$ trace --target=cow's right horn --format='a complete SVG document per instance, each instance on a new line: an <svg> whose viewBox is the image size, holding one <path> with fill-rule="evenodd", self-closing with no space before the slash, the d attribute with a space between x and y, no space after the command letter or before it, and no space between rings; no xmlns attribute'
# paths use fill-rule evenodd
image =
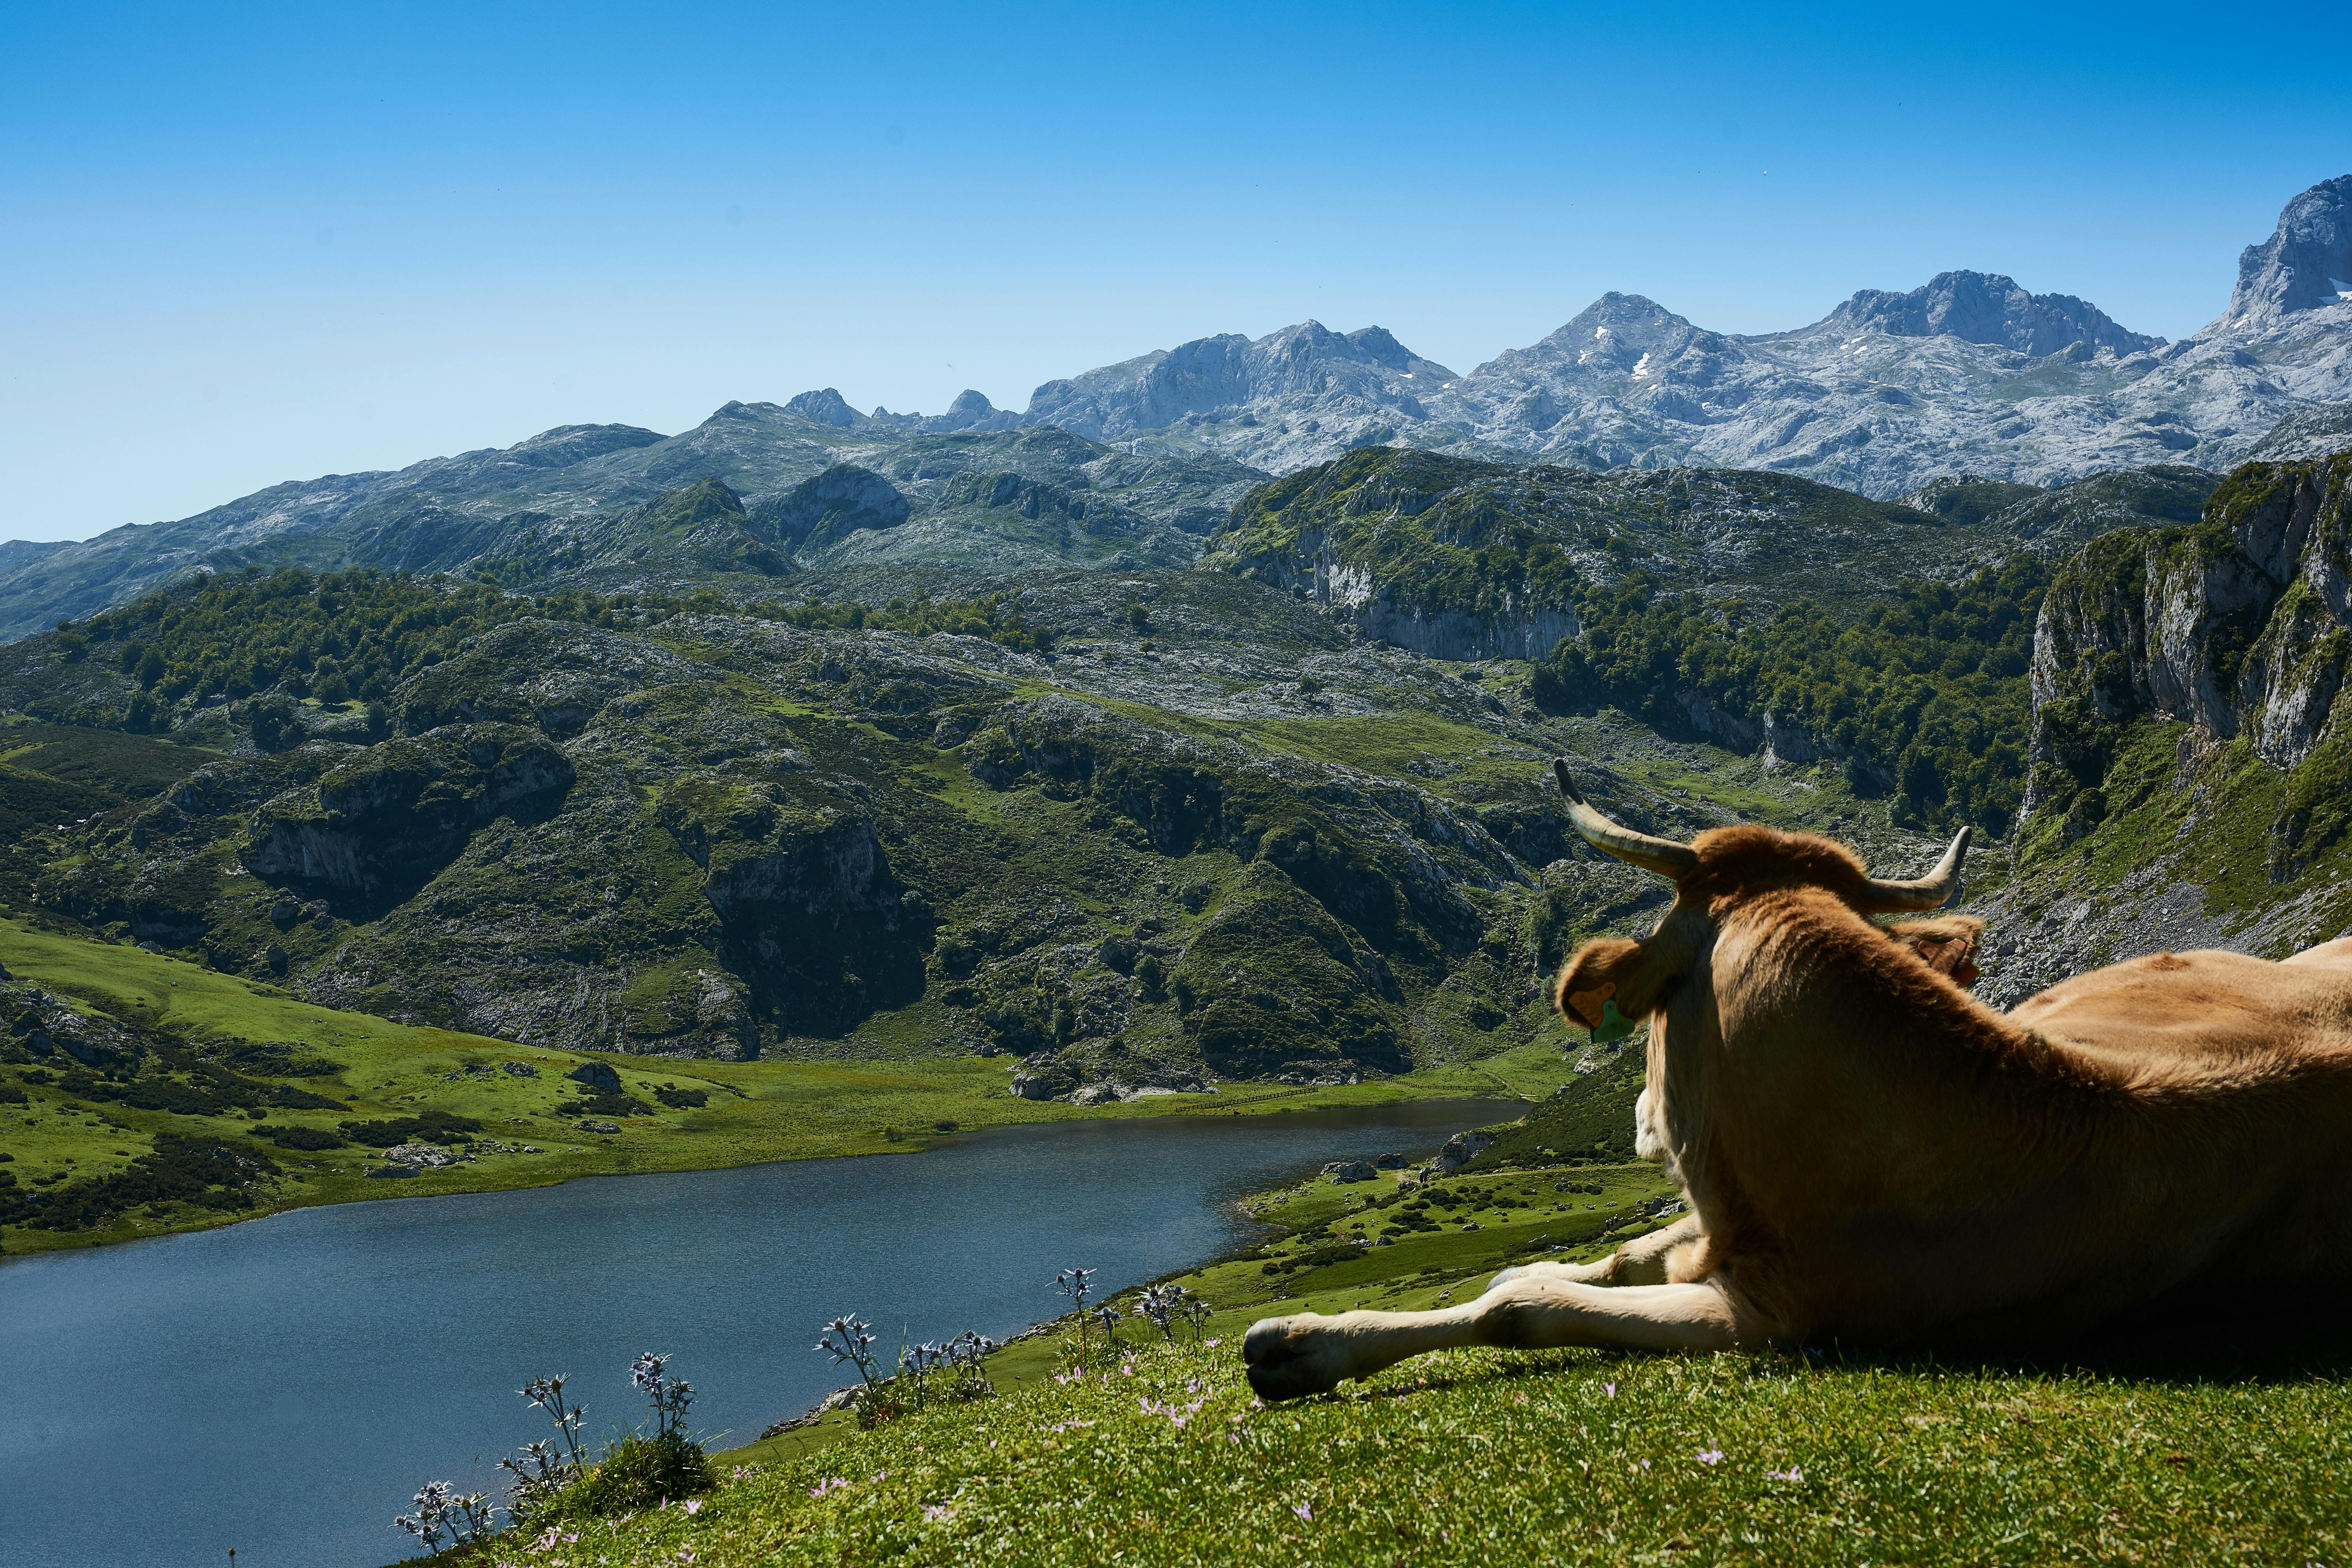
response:
<svg viewBox="0 0 2352 1568"><path fill-rule="evenodd" d="M1972 828L1963 826L1936 868L1924 878L1905 881L1867 879L1866 884L1869 907L1881 911L1914 911L1937 909L1950 900L1958 887L1960 866L1971 841Z"/></svg>
<svg viewBox="0 0 2352 1568"><path fill-rule="evenodd" d="M1698 857L1690 847L1632 830L1616 824L1589 805L1574 787L1565 760L1555 757L1552 766L1573 825L1584 839L1601 851L1676 881L1696 867Z"/></svg>

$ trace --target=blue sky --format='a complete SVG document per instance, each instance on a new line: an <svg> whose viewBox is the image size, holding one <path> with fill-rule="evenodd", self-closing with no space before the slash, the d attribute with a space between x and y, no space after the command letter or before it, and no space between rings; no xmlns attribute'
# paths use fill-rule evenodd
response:
<svg viewBox="0 0 2352 1568"><path fill-rule="evenodd" d="M2352 74L2327 68L2352 42L2347 8L1633 5L13 5L0 15L0 537L60 538L188 513L283 479L393 466L583 421L686 428L719 405L833 384L857 405L938 411L964 385L1018 408L1037 382L1218 331L1258 334L1310 316L1341 331L1374 322L1457 371L1545 335L1608 288L1642 293L1720 331L1770 331L1814 321L1858 287L1910 288L1948 267L2009 272L2034 290L2081 294L2136 330L2182 336L2221 310L2241 247L2266 237L2287 197L2352 167Z"/></svg>

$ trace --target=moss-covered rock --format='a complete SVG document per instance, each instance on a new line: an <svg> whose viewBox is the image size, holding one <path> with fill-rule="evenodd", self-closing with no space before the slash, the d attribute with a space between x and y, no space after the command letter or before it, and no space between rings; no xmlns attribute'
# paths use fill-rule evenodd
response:
<svg viewBox="0 0 2352 1568"><path fill-rule="evenodd" d="M308 786L274 798L257 810L239 858L252 874L331 902L351 916L372 914L412 894L448 862L479 827L500 815L541 817L554 814L576 776L571 761L541 734L509 726L469 725L434 730L425 736L389 742L338 762Z"/></svg>

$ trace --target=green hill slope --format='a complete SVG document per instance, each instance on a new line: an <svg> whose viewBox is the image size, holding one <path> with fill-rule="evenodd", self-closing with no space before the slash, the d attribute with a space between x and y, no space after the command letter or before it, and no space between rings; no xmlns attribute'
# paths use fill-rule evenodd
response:
<svg viewBox="0 0 2352 1568"><path fill-rule="evenodd" d="M23 1253L200 1228L291 1207L380 1197L540 1185L581 1175L703 1168L784 1159L918 1151L944 1131L1007 1122L1183 1112L1185 1096L1080 1107L1009 1094L1010 1061L971 1057L888 1061L681 1061L588 1056L318 1006L203 964L0 919L0 1251ZM1350 1088L1232 1084L1213 1099L1216 1115L1419 1097L1547 1092L1562 1072L1556 1051L1530 1047L1467 1068L1442 1068Z"/></svg>

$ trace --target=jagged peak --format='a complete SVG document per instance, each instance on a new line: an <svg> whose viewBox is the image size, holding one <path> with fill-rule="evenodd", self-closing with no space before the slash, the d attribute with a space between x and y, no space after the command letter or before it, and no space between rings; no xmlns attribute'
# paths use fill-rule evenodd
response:
<svg viewBox="0 0 2352 1568"><path fill-rule="evenodd" d="M2272 237L2242 252L2238 278L2229 307L2210 330L2259 330L2273 326L2294 313L2342 302L2352 293L2352 174L2315 184L2286 203Z"/></svg>
<svg viewBox="0 0 2352 1568"><path fill-rule="evenodd" d="M829 386L821 389L803 392L789 399L784 405L785 410L829 426L846 429L866 422L866 416L859 415L835 388Z"/></svg>
<svg viewBox="0 0 2352 1568"><path fill-rule="evenodd" d="M2033 294L2007 275L1961 269L1938 273L1925 285L1906 292L1860 289L1811 331L1878 331L1907 337L1950 336L1988 346L2005 347L2039 357L2059 352L2079 342L2125 354L2161 346L2165 339L2129 331L2089 302L2069 294Z"/></svg>

